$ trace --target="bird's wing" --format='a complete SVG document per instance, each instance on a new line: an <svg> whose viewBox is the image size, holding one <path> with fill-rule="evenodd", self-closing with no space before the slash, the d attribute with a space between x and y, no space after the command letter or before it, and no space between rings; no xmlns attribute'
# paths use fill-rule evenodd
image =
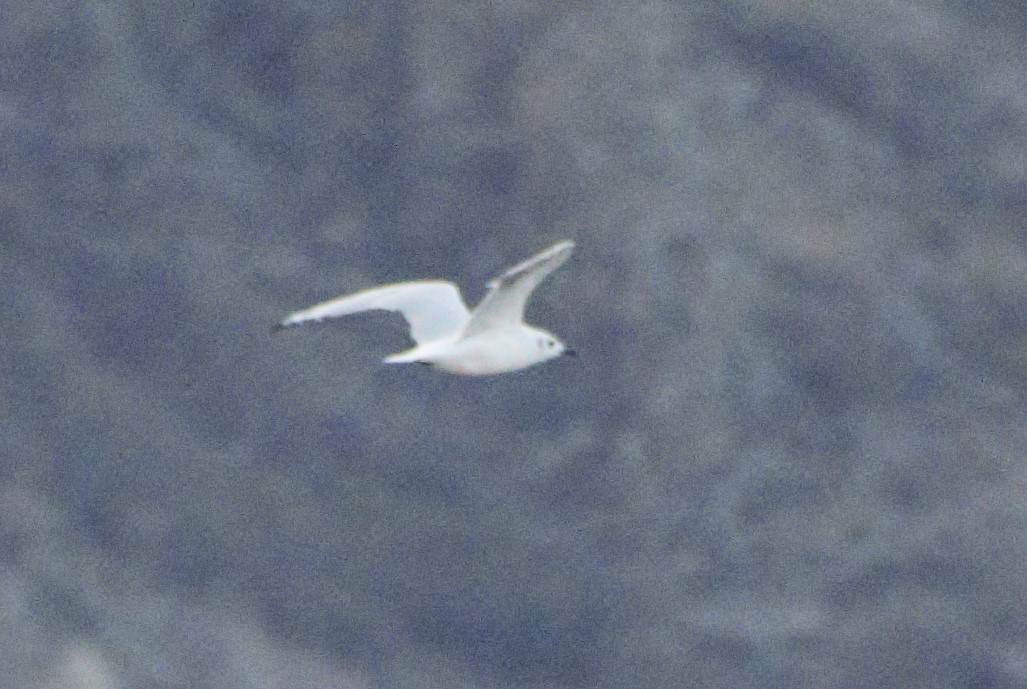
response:
<svg viewBox="0 0 1027 689"><path fill-rule="evenodd" d="M274 328L279 329L308 322L343 316L371 310L381 310L398 312L409 322L411 338L418 344L438 339L455 333L465 326L470 316L457 288L454 284L444 281L413 281L382 286L333 299L290 314Z"/></svg>
<svg viewBox="0 0 1027 689"><path fill-rule="evenodd" d="M575 246L573 241L563 241L511 268L498 278L488 283L488 292L485 297L472 313L464 332L465 336L502 326L515 325L523 322L525 305L532 291L551 273L563 264L569 257Z"/></svg>

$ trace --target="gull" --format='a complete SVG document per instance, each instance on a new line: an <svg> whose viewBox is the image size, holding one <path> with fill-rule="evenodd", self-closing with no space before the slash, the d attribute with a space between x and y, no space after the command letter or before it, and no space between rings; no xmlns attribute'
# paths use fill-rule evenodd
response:
<svg viewBox="0 0 1027 689"><path fill-rule="evenodd" d="M421 280L384 285L333 299L290 314L275 326L275 330L310 322L375 310L398 312L406 319L415 347L384 358L383 364L411 363L426 364L452 374L479 376L516 371L563 355L574 356L575 352L548 331L527 325L524 321L524 312L527 301L534 289L569 258L575 246L570 240L559 243L509 269L499 277L487 283L488 293L472 312L467 309L456 284L440 280Z"/></svg>

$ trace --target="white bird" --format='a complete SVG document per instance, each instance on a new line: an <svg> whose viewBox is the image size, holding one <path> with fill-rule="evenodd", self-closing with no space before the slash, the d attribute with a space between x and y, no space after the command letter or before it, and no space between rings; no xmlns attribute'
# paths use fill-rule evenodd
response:
<svg viewBox="0 0 1027 689"><path fill-rule="evenodd" d="M468 310L456 285L448 281L426 280L390 284L336 298L290 314L275 326L275 330L304 323L374 310L399 311L409 324L410 336L417 345L408 350L386 357L383 363L417 363L431 365L445 372L464 375L488 375L514 371L564 355L575 356L574 351L549 332L523 323L525 306L532 291L550 274L568 259L575 246L573 241L563 241L511 268L487 285L489 292L473 311Z"/></svg>

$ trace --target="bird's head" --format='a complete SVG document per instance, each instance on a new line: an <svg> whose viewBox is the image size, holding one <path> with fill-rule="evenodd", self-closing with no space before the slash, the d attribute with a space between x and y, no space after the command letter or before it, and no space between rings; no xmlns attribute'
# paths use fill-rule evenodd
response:
<svg viewBox="0 0 1027 689"><path fill-rule="evenodd" d="M568 346L552 334L544 331L539 331L535 341L544 361L562 356L568 356L573 357L577 356L576 351Z"/></svg>

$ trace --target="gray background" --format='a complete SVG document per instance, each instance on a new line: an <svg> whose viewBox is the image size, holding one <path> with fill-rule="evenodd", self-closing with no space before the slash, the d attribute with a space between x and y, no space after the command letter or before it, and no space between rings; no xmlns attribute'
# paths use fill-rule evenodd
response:
<svg viewBox="0 0 1027 689"><path fill-rule="evenodd" d="M91 2L14 0L0 6L0 668L3 686L36 688L247 687L667 688L676 687L1027 687L1027 413L1027 10L1021 1L991 2L455 2ZM578 253L535 294L529 317L567 339L583 356L492 379L460 379L417 367L380 367L379 358L407 346L401 322L382 315L270 335L269 326L291 309L385 281L437 276L458 282L472 304L497 272L564 237L578 241Z"/></svg>

